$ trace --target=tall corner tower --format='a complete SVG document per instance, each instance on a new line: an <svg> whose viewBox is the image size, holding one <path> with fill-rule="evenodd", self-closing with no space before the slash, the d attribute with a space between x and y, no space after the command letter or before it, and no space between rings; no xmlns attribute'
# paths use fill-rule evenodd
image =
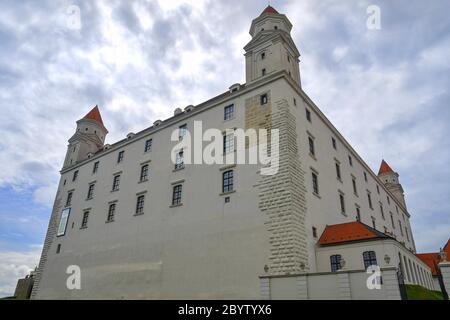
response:
<svg viewBox="0 0 450 320"><path fill-rule="evenodd" d="M285 15L280 13L269 5L261 14L261 15L252 21L250 32L252 39L244 48L246 61L246 83L252 82L279 71L283 70L301 87L299 64L299 60L300 54L291 36L292 24Z"/></svg>
<svg viewBox="0 0 450 320"><path fill-rule="evenodd" d="M64 169L88 158L90 154L94 154L102 148L108 131L104 125L102 119L98 106L96 106L84 117L77 121L77 128L75 134L70 138L66 156L63 167Z"/></svg>
<svg viewBox="0 0 450 320"><path fill-rule="evenodd" d="M384 159L382 162L378 174L378 176L387 188L404 207L406 209L407 209L404 195L404 191L399 181L399 175L396 171L395 173Z"/></svg>

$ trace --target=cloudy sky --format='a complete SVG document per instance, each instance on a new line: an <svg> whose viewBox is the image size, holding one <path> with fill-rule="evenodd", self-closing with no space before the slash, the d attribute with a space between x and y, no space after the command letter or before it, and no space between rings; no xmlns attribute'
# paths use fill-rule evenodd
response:
<svg viewBox="0 0 450 320"><path fill-rule="evenodd" d="M245 83L243 47L250 39L248 32L251 21L267 6L267 1L244 0L54 1L28 1L0 0L0 7L0 184L0 296L12 295L17 279L37 264L42 246L68 138L74 133L76 121L98 103L110 133L106 141L111 143L151 125L154 120L169 117L175 108L199 103L225 91L233 82ZM450 237L450 151L450 24L448 0L346 1L322 0L275 0L271 3L278 11L287 14L294 26L293 37L302 54L301 67L303 88L376 172L383 157L399 172L407 197L416 244L419 251L437 251ZM367 7L373 3L381 8L381 30L369 30L366 25Z"/></svg>

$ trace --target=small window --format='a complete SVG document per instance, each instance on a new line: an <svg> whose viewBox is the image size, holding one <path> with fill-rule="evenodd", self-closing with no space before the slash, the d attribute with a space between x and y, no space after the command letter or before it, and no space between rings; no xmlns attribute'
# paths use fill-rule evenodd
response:
<svg viewBox="0 0 450 320"><path fill-rule="evenodd" d="M223 153L226 154L234 152L234 134L227 134L229 135L224 135L223 140Z"/></svg>
<svg viewBox="0 0 450 320"><path fill-rule="evenodd" d="M383 220L385 220L385 218L383 205L380 201L380 212Z"/></svg>
<svg viewBox="0 0 450 320"><path fill-rule="evenodd" d="M266 70L264 67L262 70L262 76L265 76L266 74Z"/></svg>
<svg viewBox="0 0 450 320"><path fill-rule="evenodd" d="M114 220L115 213L116 209L116 204L114 203L112 204L109 205L109 206L107 218L107 222L113 222Z"/></svg>
<svg viewBox="0 0 450 320"><path fill-rule="evenodd" d="M352 166L353 166L352 156L351 158L350 154L348 157L349 161L349 165Z"/></svg>
<svg viewBox="0 0 450 320"><path fill-rule="evenodd" d="M94 195L95 184L90 184L88 190L87 199L92 199Z"/></svg>
<svg viewBox="0 0 450 320"><path fill-rule="evenodd" d="M336 175L338 180L342 180L341 177L341 173L340 164L336 162L335 164L336 170Z"/></svg>
<svg viewBox="0 0 450 320"><path fill-rule="evenodd" d="M406 226L405 227L405 234L409 243L409 240L410 242L408 230Z"/></svg>
<svg viewBox="0 0 450 320"><path fill-rule="evenodd" d="M64 206L68 207L71 206L72 199L73 195L73 192L68 192L66 201L66 205Z"/></svg>
<svg viewBox="0 0 450 320"><path fill-rule="evenodd" d="M373 266L377 266L377 264L376 253L373 251L365 251L364 253L363 251L363 256L364 266L367 271L367 269L368 267Z"/></svg>
<svg viewBox="0 0 450 320"><path fill-rule="evenodd" d="M331 272L336 272L341 269L341 263L340 265L341 259L341 255L332 255L331 257L330 255Z"/></svg>
<svg viewBox="0 0 450 320"><path fill-rule="evenodd" d="M343 193L339 194L340 205L341 209L341 213L344 214L345 214L345 199L343 194L341 194Z"/></svg>
<svg viewBox="0 0 450 320"><path fill-rule="evenodd" d="M148 164L141 166L140 182L143 182L148 180L149 165Z"/></svg>
<svg viewBox="0 0 450 320"><path fill-rule="evenodd" d="M63 183L64 187L65 186L67 182L66 178Z"/></svg>
<svg viewBox="0 0 450 320"><path fill-rule="evenodd" d="M371 217L372 222L372 226L375 230L376 228L376 219L373 217Z"/></svg>
<svg viewBox="0 0 450 320"><path fill-rule="evenodd" d="M310 155L315 156L315 152L314 139L312 137L308 137L309 145L309 149Z"/></svg>
<svg viewBox="0 0 450 320"><path fill-rule="evenodd" d="M260 96L260 104L263 105L267 104L268 102L268 95L266 94L264 94Z"/></svg>
<svg viewBox="0 0 450 320"><path fill-rule="evenodd" d="M231 199L228 195L226 198L225 196L225 203L230 203Z"/></svg>
<svg viewBox="0 0 450 320"><path fill-rule="evenodd" d="M61 244L58 244L57 247L56 254L59 254L61 250Z"/></svg>
<svg viewBox="0 0 450 320"><path fill-rule="evenodd" d="M93 170L93 174L97 173L98 171L99 166L99 162L98 161L94 163Z"/></svg>
<svg viewBox="0 0 450 320"><path fill-rule="evenodd" d="M144 195L140 195L142 196L138 196L136 205L136 209L135 214L138 215L142 214L144 213L145 197Z"/></svg>
<svg viewBox="0 0 450 320"><path fill-rule="evenodd" d="M364 172L364 176L365 182L368 182L367 174L368 173Z"/></svg>
<svg viewBox="0 0 450 320"><path fill-rule="evenodd" d="M315 238L317 238L317 231L316 227L312 227L312 231L314 239Z"/></svg>
<svg viewBox="0 0 450 320"><path fill-rule="evenodd" d="M295 106L297 106L297 103L296 98L293 98L294 107Z"/></svg>
<svg viewBox="0 0 450 320"><path fill-rule="evenodd" d="M265 52L261 53L261 60L264 60L266 56Z"/></svg>
<svg viewBox="0 0 450 320"><path fill-rule="evenodd" d="M313 192L314 194L319 195L319 194L318 177L316 173L314 172L312 172L312 180Z"/></svg>
<svg viewBox="0 0 450 320"><path fill-rule="evenodd" d="M117 191L119 190L120 182L120 175L115 175L117 176L114 176L113 182L112 191Z"/></svg>
<svg viewBox="0 0 450 320"><path fill-rule="evenodd" d="M380 190L378 185L376 185L377 193L380 194Z"/></svg>
<svg viewBox="0 0 450 320"><path fill-rule="evenodd" d="M66 208L62 211L57 232L57 236L61 236L65 235L67 225L71 209L70 208Z"/></svg>
<svg viewBox="0 0 450 320"><path fill-rule="evenodd" d="M278 26L274 26L274 29L277 30L278 30Z"/></svg>
<svg viewBox="0 0 450 320"><path fill-rule="evenodd" d="M290 57L288 53L287 56L287 61L290 62Z"/></svg>
<svg viewBox="0 0 450 320"><path fill-rule="evenodd" d="M176 156L175 170L183 169L184 167L184 154L183 150L182 150L178 152Z"/></svg>
<svg viewBox="0 0 450 320"><path fill-rule="evenodd" d="M234 189L234 174L233 170L230 170L223 173L223 177L222 192L225 193L232 192Z"/></svg>
<svg viewBox="0 0 450 320"><path fill-rule="evenodd" d="M337 150L337 146L336 139L332 137L332 145L333 149Z"/></svg>
<svg viewBox="0 0 450 320"><path fill-rule="evenodd" d="M117 163L121 163L123 161L124 157L124 151L120 151L118 155L117 162Z"/></svg>
<svg viewBox="0 0 450 320"><path fill-rule="evenodd" d="M73 182L77 180L78 176L78 172L80 171L76 170L73 174L72 182L73 180Z"/></svg>
<svg viewBox="0 0 450 320"><path fill-rule="evenodd" d="M361 221L361 216L360 209L357 205L356 210L356 219L357 221Z"/></svg>
<svg viewBox="0 0 450 320"><path fill-rule="evenodd" d="M230 120L234 118L234 105L229 105L224 108L224 119L225 121Z"/></svg>
<svg viewBox="0 0 450 320"><path fill-rule="evenodd" d="M83 213L81 228L86 228L88 227L89 211L87 211Z"/></svg>
<svg viewBox="0 0 450 320"><path fill-rule="evenodd" d="M370 192L368 190L367 195L368 200L369 208L373 210L373 208L371 196Z"/></svg>
<svg viewBox="0 0 450 320"><path fill-rule="evenodd" d="M352 180L353 191L355 195L358 195L356 180L357 179L353 177Z"/></svg>
<svg viewBox="0 0 450 320"><path fill-rule="evenodd" d="M390 199L387 195L387 201L390 206Z"/></svg>
<svg viewBox="0 0 450 320"><path fill-rule="evenodd" d="M146 139L145 146L145 152L150 152L152 149L152 139L148 139L147 141Z"/></svg>
<svg viewBox="0 0 450 320"><path fill-rule="evenodd" d="M311 113L309 109L305 108L306 118L310 123L311 121Z"/></svg>
<svg viewBox="0 0 450 320"><path fill-rule="evenodd" d="M395 229L395 226L393 214L390 212L391 224L393 229Z"/></svg>
<svg viewBox="0 0 450 320"><path fill-rule="evenodd" d="M179 205L181 204L182 196L182 185L177 185L173 187L173 191L172 204L174 206Z"/></svg>
<svg viewBox="0 0 450 320"><path fill-rule="evenodd" d="M401 235L402 236L404 236L402 225L401 220L398 220L399 228Z"/></svg>
<svg viewBox="0 0 450 320"><path fill-rule="evenodd" d="M187 124L182 124L184 125L179 126L179 137L180 141L186 134L187 130Z"/></svg>

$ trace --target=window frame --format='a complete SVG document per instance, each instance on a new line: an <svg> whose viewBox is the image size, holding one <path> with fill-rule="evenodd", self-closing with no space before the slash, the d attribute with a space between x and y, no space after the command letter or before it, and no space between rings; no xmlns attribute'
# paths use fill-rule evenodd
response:
<svg viewBox="0 0 450 320"><path fill-rule="evenodd" d="M139 181L142 182L148 181L149 171L149 164L145 164L141 166L140 179Z"/></svg>
<svg viewBox="0 0 450 320"><path fill-rule="evenodd" d="M84 229L88 227L88 223L90 211L88 210L83 212L82 220L80 229Z"/></svg>
<svg viewBox="0 0 450 320"><path fill-rule="evenodd" d="M121 174L118 174L113 176L113 182L112 189L113 193L114 191L118 191L120 188L120 184Z"/></svg>
<svg viewBox="0 0 450 320"><path fill-rule="evenodd" d="M182 204L182 193L183 185L181 184L176 184L178 185L174 185L172 189L172 206L178 206Z"/></svg>
<svg viewBox="0 0 450 320"><path fill-rule="evenodd" d="M138 195L136 200L135 215L139 215L144 214L145 202L145 195Z"/></svg>
<svg viewBox="0 0 450 320"><path fill-rule="evenodd" d="M365 270L366 270L371 266L377 266L378 264L376 254L376 252L372 250L367 250L369 251L364 251L362 255L363 259L363 262ZM373 263L374 262L376 263Z"/></svg>
<svg viewBox="0 0 450 320"><path fill-rule="evenodd" d="M234 119L235 104L231 104L224 107L224 121L228 121Z"/></svg>
<svg viewBox="0 0 450 320"><path fill-rule="evenodd" d="M234 191L234 170L228 170L222 173L222 192L223 194L230 193Z"/></svg>
<svg viewBox="0 0 450 320"><path fill-rule="evenodd" d="M108 209L107 218L106 222L113 222L115 217L116 207L116 203L110 203Z"/></svg>
<svg viewBox="0 0 450 320"><path fill-rule="evenodd" d="M144 152L147 153L152 151L152 148L153 140L151 137L149 140L148 138L145 142Z"/></svg>
<svg viewBox="0 0 450 320"><path fill-rule="evenodd" d="M341 265L342 255L339 254L335 254L330 256L330 266L331 272L335 273L335 272L339 271L342 267Z"/></svg>

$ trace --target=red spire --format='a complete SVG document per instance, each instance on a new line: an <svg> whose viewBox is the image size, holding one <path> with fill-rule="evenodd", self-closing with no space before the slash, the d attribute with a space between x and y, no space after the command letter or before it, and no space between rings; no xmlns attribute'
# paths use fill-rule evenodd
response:
<svg viewBox="0 0 450 320"><path fill-rule="evenodd" d="M104 126L100 112L98 106L96 105L88 114L87 113L83 119L88 119L93 120L97 122L103 126L104 128Z"/></svg>
<svg viewBox="0 0 450 320"><path fill-rule="evenodd" d="M266 14L279 14L277 10L272 7L273 6L268 5L265 9L261 14L260 16L262 16Z"/></svg>
<svg viewBox="0 0 450 320"><path fill-rule="evenodd" d="M387 162L384 161L386 160L382 160L382 161L379 171L378 175L385 173L392 172L394 172L391 168L387 163Z"/></svg>

